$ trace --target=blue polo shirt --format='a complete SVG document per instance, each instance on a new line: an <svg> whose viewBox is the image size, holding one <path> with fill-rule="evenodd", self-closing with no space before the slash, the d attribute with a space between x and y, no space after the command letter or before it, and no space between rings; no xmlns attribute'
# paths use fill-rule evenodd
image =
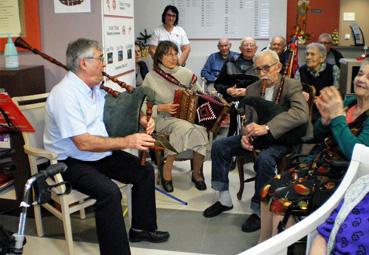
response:
<svg viewBox="0 0 369 255"><path fill-rule="evenodd" d="M210 55L207 60L201 72L201 76L205 78L208 82L213 83L217 78L224 64L227 60L237 58L239 54L235 52L231 51L230 51L228 56L225 60L221 55L219 51Z"/></svg>
<svg viewBox="0 0 369 255"><path fill-rule="evenodd" d="M92 89L85 84L79 77L72 72L68 72L64 78L57 85L53 87L47 100L45 112L45 122L44 143L45 149L54 152L58 154L58 160L63 160L69 157L85 161L96 161L112 154L110 151L106 152L98 152L80 151L72 141L71 137L87 133L98 136L109 137L103 122L103 112L106 93L96 86Z"/></svg>

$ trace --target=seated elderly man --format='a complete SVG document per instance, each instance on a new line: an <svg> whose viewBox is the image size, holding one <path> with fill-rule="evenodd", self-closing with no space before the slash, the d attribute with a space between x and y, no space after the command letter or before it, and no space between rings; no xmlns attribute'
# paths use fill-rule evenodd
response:
<svg viewBox="0 0 369 255"><path fill-rule="evenodd" d="M297 80L286 78L281 86L282 81L280 73L282 65L276 52L269 50L258 53L254 58L254 66L260 80L248 86L243 96L254 96L286 106L288 110L278 114L264 125L260 125L256 123L251 123L244 127L244 134L217 139L213 144L211 152L212 166L212 188L219 192L219 200L203 212L204 217L214 217L225 211L233 209L231 197L229 191L229 181L228 176L233 156L249 153L254 149L252 141L259 137L272 138L277 139L287 132L307 122L308 114L308 107L306 101L303 96L301 83ZM283 156L287 151L287 146L276 142L272 139L270 141L259 154L254 164L254 168L256 175L255 188L251 203L251 208L253 213L245 222L242 226L243 232L253 232L260 228L260 190L269 179L275 176L275 169L277 160ZM283 87L282 91L279 90Z"/></svg>
<svg viewBox="0 0 369 255"><path fill-rule="evenodd" d="M139 158L121 150L126 149L134 149L145 150L149 147L154 145L155 140L149 135L145 133L137 133L122 137L109 137L103 119L103 113L106 93L99 88L103 78L102 73L105 66L102 49L98 42L90 39L80 38L68 44L66 54L67 66L69 71L59 83L52 88L46 104L44 143L46 149L58 154L58 161L64 162L68 167L67 171L63 173L64 180L70 183L74 188L96 200L95 207L95 218L97 234L101 255L114 255L131 254L123 217L121 202L122 197L119 188L110 178L114 178L120 182L133 184L132 193L132 220L129 232L129 241L133 242L146 241L157 243L167 241L169 237L169 232L157 230L155 192L155 178L153 166L148 163L141 167ZM147 120L143 113L140 117L140 122L150 134L154 129L153 119Z"/></svg>
<svg viewBox="0 0 369 255"><path fill-rule="evenodd" d="M256 42L254 38L250 37L245 37L241 42L239 49L240 49L241 53L238 57L234 57L225 63L218 77L215 82L214 86L217 91L223 95L223 96L228 102L237 101L245 94L246 87L258 79L254 70L253 63L253 58L255 55L257 48ZM237 114L236 110L232 107L230 114L230 125L228 133L228 136L232 135L236 132L237 126Z"/></svg>
<svg viewBox="0 0 369 255"><path fill-rule="evenodd" d="M332 36L328 33L323 33L319 35L318 42L324 45L326 49L327 53L326 62L327 63L340 67L340 59L343 58L343 55L337 50L333 48L332 47Z"/></svg>
<svg viewBox="0 0 369 255"><path fill-rule="evenodd" d="M201 72L201 76L206 79L206 90L211 94L216 93L216 91L214 87L214 83L218 76L224 64L227 60L232 59L236 57L238 57L239 54L235 52L230 50L231 48L231 44L227 38L222 38L220 39L219 39L217 47L218 47L219 51L211 54L207 59L207 60Z"/></svg>
<svg viewBox="0 0 369 255"><path fill-rule="evenodd" d="M327 54L326 48L322 44L318 43L311 43L306 46L305 58L306 64L300 67L296 73L295 78L300 80L302 84L313 85L316 90L316 96L320 96L320 90L325 87L332 86L339 87L339 80L340 72L339 68L335 65L330 64L325 62ZM314 104L312 115L312 122L314 123L320 116L319 112ZM306 97L306 93L304 92L304 93Z"/></svg>
<svg viewBox="0 0 369 255"><path fill-rule="evenodd" d="M285 68L288 61L288 52L286 48L286 39L282 36L274 36L271 41L270 44L269 49L274 51L278 54L280 62L282 65L281 74L283 74Z"/></svg>

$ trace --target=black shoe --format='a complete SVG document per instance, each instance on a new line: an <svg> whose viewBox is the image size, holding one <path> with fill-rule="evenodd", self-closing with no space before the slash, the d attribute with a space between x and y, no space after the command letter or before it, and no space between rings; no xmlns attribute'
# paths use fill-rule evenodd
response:
<svg viewBox="0 0 369 255"><path fill-rule="evenodd" d="M199 181L195 180L193 176L192 177L192 181L195 185L195 186L198 190L203 191L207 189L207 188L206 184L204 180Z"/></svg>
<svg viewBox="0 0 369 255"><path fill-rule="evenodd" d="M218 215L225 211L227 211L233 209L233 206L230 206L230 207L222 205L218 200L216 203L209 207L203 212L203 216L208 218L217 216Z"/></svg>
<svg viewBox="0 0 369 255"><path fill-rule="evenodd" d="M255 214L251 214L246 220L243 224L242 227L242 231L245 232L253 232L259 229L260 229L260 225L261 225L260 221L260 217L259 216Z"/></svg>
<svg viewBox="0 0 369 255"><path fill-rule="evenodd" d="M142 230L144 231L138 231L130 229L129 234L129 241L131 242L135 242L146 241L154 243L159 243L167 241L169 238L170 237L169 232L161 231L156 231L158 230L152 231L148 231Z"/></svg>
<svg viewBox="0 0 369 255"><path fill-rule="evenodd" d="M161 183L163 188L166 192L170 193L174 191L174 189L173 185L172 180L170 180L168 181L163 178L161 178Z"/></svg>

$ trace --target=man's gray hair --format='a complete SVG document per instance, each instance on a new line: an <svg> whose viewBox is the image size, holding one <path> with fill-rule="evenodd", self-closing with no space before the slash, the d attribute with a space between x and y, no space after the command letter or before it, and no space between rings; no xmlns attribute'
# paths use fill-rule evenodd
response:
<svg viewBox="0 0 369 255"><path fill-rule="evenodd" d="M327 33L323 33L319 35L318 41L319 41L323 39L329 39L327 40L332 41L332 37L331 34Z"/></svg>
<svg viewBox="0 0 369 255"><path fill-rule="evenodd" d="M243 38L242 39L240 43L240 47L242 47L245 42L250 42L254 44L256 47L256 41L253 37L247 36Z"/></svg>
<svg viewBox="0 0 369 255"><path fill-rule="evenodd" d="M254 64L258 59L265 56L266 55L268 55L277 62L280 62L278 54L275 51L271 50L267 49L267 50L262 51L254 55L253 60Z"/></svg>
<svg viewBox="0 0 369 255"><path fill-rule="evenodd" d="M279 35L275 35L277 36L273 36L270 42L270 44L271 46L276 39L280 39L285 47L286 45L286 40L283 36Z"/></svg>
<svg viewBox="0 0 369 255"><path fill-rule="evenodd" d="M218 44L216 45L219 45L223 42L228 44L229 46L230 42L228 38L221 38L218 40Z"/></svg>
<svg viewBox="0 0 369 255"><path fill-rule="evenodd" d="M80 59L88 57L93 57L93 53L95 49L100 50L102 49L97 41L84 38L80 38L76 40L69 43L66 52L66 59L67 67L70 71L75 72L79 69L80 65L80 63L79 65Z"/></svg>
<svg viewBox="0 0 369 255"><path fill-rule="evenodd" d="M311 43L306 46L306 52L310 49L318 49L320 53L320 54L324 59L327 55L327 52L326 47L322 44L315 42Z"/></svg>

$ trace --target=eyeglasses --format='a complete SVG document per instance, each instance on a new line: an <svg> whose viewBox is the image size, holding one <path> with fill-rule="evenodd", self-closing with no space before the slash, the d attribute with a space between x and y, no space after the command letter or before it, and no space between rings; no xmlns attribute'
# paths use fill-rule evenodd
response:
<svg viewBox="0 0 369 255"><path fill-rule="evenodd" d="M104 63L104 57L102 56L98 57L85 57L85 59L93 59L98 60L102 63Z"/></svg>
<svg viewBox="0 0 369 255"><path fill-rule="evenodd" d="M264 65L260 67L255 67L254 69L257 74L261 74L261 70L262 71L266 73L268 73L269 72L271 67L277 64L278 62L273 63L275 64L269 65Z"/></svg>

